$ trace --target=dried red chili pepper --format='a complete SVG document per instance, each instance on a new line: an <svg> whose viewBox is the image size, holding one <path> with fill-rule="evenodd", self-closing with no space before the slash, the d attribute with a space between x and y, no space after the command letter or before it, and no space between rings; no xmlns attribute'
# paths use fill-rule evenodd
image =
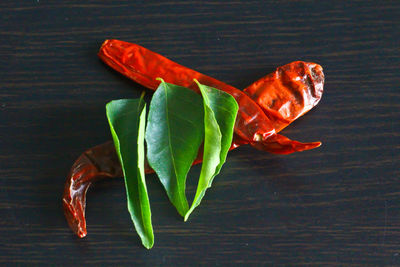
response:
<svg viewBox="0 0 400 267"><path fill-rule="evenodd" d="M69 174L65 185L63 197L63 207L65 216L70 227L78 236L82 238L87 235L85 215L86 197L86 193L92 182L105 178L123 177L121 166L114 147L114 145L111 141L92 148L84 152L74 163Z"/></svg>
<svg viewBox="0 0 400 267"><path fill-rule="evenodd" d="M304 114L317 104L322 94L324 78L321 67L314 63L294 62L277 69L277 71L264 77L245 89L245 92L262 107L265 114L274 118L273 114L284 113L280 116L274 115L279 119L272 121L278 132L300 116ZM96 180L103 178L113 178L122 176L121 168L116 155L113 143L111 141L95 147L88 150L81 155L72 167L65 186L63 201L65 215L72 230L80 237L86 236L85 207L86 192L91 183ZM279 138L279 142L287 142L284 146L278 144L276 149L281 153L290 153L294 151L295 142L283 136ZM232 144L232 149L249 142L236 135ZM298 95L300 90L302 96L313 96L312 100L299 97L293 97L290 93ZM284 88L287 93L280 95L277 87L293 87L288 89ZM268 150L274 150L273 144L277 141L272 141L268 146ZM305 77L306 73L313 76L311 80L312 84L309 84L310 78ZM201 162L201 153L193 164ZM263 93L264 90L272 92L270 97ZM280 77L287 77L287 79L279 84ZM266 142L257 144L253 144L253 146L263 146ZM146 173L153 171L146 165ZM311 72L307 72L304 68L312 68ZM281 75L287 71L291 72L285 76ZM306 106L302 103L308 103ZM287 106L291 106L288 110Z"/></svg>
<svg viewBox="0 0 400 267"><path fill-rule="evenodd" d="M299 117L303 115L315 106L320 101L323 92L324 78L322 67L315 63L309 63L300 61L296 61L286 65L278 67L276 71L263 77L246 88L244 92L258 104L269 118L277 132L279 132L288 125Z"/></svg>
<svg viewBox="0 0 400 267"><path fill-rule="evenodd" d="M192 79L197 79L200 83L217 88L230 94L234 97L239 105L239 109L235 125L235 134L255 147L259 149L274 153L285 154L311 149L319 146L321 142L303 143L293 141L277 133L271 120L255 102L251 98L241 91L227 84L176 63L158 54L138 45L117 40L107 40L103 44L99 52L99 56L103 61L116 70L138 83L150 89L156 90L160 82L155 79L159 77L163 78L166 82L186 87L198 92L197 84Z"/></svg>

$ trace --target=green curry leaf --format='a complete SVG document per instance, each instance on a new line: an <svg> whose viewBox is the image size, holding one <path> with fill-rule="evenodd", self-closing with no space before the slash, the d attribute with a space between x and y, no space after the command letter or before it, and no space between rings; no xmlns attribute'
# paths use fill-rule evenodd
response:
<svg viewBox="0 0 400 267"><path fill-rule="evenodd" d="M227 154L231 145L232 141L235 121L238 109L238 104L232 96L224 92L214 88L200 84L196 79L195 81L198 85L203 98L204 108L204 122L205 130L203 160L201 171L195 196L192 205L185 215L185 222L189 216L200 203L205 194L206 190L210 187L214 178L219 172L226 159Z"/></svg>
<svg viewBox="0 0 400 267"><path fill-rule="evenodd" d="M144 150L144 142L146 115L146 105L142 97L139 99L124 99L111 101L106 106L106 111L113 139L122 168L124 176L127 196L127 201L128 209L137 232L142 240L142 244L149 250L154 244L154 238L151 220L151 213L149 200L145 181L144 164L145 155Z"/></svg>
<svg viewBox="0 0 400 267"><path fill-rule="evenodd" d="M151 101L146 131L147 157L149 164L157 174L167 193L170 200L176 208L180 215L184 216L189 208L185 192L187 174L192 164L198 153L199 148L203 140L204 132L203 105L201 96L186 88L168 83L166 83L161 79L161 83L154 94Z"/></svg>

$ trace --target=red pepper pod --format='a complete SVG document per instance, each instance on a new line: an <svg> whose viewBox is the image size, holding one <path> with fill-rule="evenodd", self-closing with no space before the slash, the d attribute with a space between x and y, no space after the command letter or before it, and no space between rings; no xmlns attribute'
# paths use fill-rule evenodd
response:
<svg viewBox="0 0 400 267"><path fill-rule="evenodd" d="M64 188L63 201L63 207L65 216L70 227L80 238L85 237L87 233L85 216L86 198L86 193L91 183L97 180L108 178L122 177L123 175L121 167L112 141L94 147L84 152L74 163L69 174Z"/></svg>
<svg viewBox="0 0 400 267"><path fill-rule="evenodd" d="M235 125L235 133L241 138L257 148L275 153L281 153L278 148L282 142L275 142L280 137L274 137L277 133L272 121L254 101L247 95L243 92L227 84L176 63L166 58L139 45L117 40L106 40L101 47L98 55L104 62L114 69L140 84L148 88L153 90L157 89L159 82L155 79L160 76L167 82L186 87L198 92L198 88L192 79L197 79L200 83L217 88L230 94L235 98L239 106L239 109ZM301 151L311 147L313 143L301 143L293 140L297 144L291 152ZM282 147L282 153L288 153L287 146ZM268 150L269 145L273 145L273 149ZM260 142L260 146L255 144Z"/></svg>
<svg viewBox="0 0 400 267"><path fill-rule="evenodd" d="M65 216L70 227L81 239L87 235L85 215L86 199L86 193L91 184L94 182L102 179L123 177L123 173L121 167L118 157L116 153L114 143L111 141L98 145L87 150L76 160L72 166L64 187L63 199L63 207ZM154 172L148 164L147 159L145 162L145 174ZM202 161L197 159L197 163Z"/></svg>
<svg viewBox="0 0 400 267"><path fill-rule="evenodd" d="M277 68L276 71L263 77L246 88L244 92L250 97L262 108L264 112L270 119L277 132L279 132L299 117L303 115L317 105L322 96L324 83L324 75L322 67L315 63L297 61Z"/></svg>
<svg viewBox="0 0 400 267"><path fill-rule="evenodd" d="M227 84L176 63L158 54L138 45L117 40L106 40L103 44L99 52L99 57L111 67L140 84L155 91L158 87L159 83L156 78L161 77L166 82L189 88L199 93L198 87L194 80L197 79L200 83L217 88L230 94L237 100L239 107L236 123L235 132L242 138L249 141L255 141L255 135L268 136L272 135L276 132L272 125L259 106L254 103L245 93Z"/></svg>

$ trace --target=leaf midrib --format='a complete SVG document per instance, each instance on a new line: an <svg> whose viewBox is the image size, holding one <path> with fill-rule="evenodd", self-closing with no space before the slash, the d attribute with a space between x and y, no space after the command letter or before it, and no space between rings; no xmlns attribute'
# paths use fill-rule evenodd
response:
<svg viewBox="0 0 400 267"><path fill-rule="evenodd" d="M180 203L179 203L183 211L184 209L182 202L183 204L184 202L184 200L180 193L181 192L182 192L180 185L176 168L176 165L175 160L173 154L171 133L169 121L169 117L168 106L169 108L168 101L168 97L167 86L165 82L164 83L164 87L166 107L167 126L168 132L168 141L169 150L171 155L172 163L174 170L175 175L178 189L178 196L180 200Z"/></svg>
<svg viewBox="0 0 400 267"><path fill-rule="evenodd" d="M141 200L141 194L140 185L142 181L142 175L141 171L139 164L138 165L139 167L137 167L138 171L138 180L137 187L139 195L140 210L141 218L144 229L143 229L145 233L148 233L147 225L144 218L145 217L143 211L143 204ZM140 124L140 120L142 113L145 108L144 106L140 111L142 105L143 97L143 93L140 99L137 109L138 118L136 118L136 122L138 130L137 139L136 141L138 149L137 150L137 162L139 163L139 143L138 145L139 138ZM146 234L144 234L145 238L148 239ZM148 199L148 195L147 193L147 197ZM149 242L149 240L146 241Z"/></svg>

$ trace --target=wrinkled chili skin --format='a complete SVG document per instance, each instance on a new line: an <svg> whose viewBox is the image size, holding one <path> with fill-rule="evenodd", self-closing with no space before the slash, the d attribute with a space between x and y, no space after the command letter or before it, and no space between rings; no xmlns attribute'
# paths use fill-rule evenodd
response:
<svg viewBox="0 0 400 267"><path fill-rule="evenodd" d="M63 207L65 216L70 227L78 236L82 238L87 234L85 217L86 197L86 193L92 182L105 178L114 178L123 176L122 170L115 149L113 142L109 141L109 142L96 146L86 151L76 160L71 169L64 188L63 201Z"/></svg>
<svg viewBox="0 0 400 267"><path fill-rule="evenodd" d="M106 63L114 69L138 83L152 90L157 89L159 82L154 79L160 76L167 82L190 88L198 93L198 86L192 81L195 77L200 83L220 89L234 96L242 110L243 118L239 118L238 124L244 124L252 130L260 126L251 127L247 120L258 121L254 114L260 111L242 94L244 93L259 105L266 115L276 132L280 131L296 119L306 113L319 102L322 96L324 81L323 68L319 64L300 61L293 62L277 68L276 71L263 77L241 91L227 84L176 63L158 54L138 45L118 40L106 40L99 51L99 57ZM253 141L254 137L250 140L245 136L238 134L246 140ZM268 125L266 135L270 134L271 129ZM244 132L250 132L246 128Z"/></svg>
<svg viewBox="0 0 400 267"><path fill-rule="evenodd" d="M85 237L87 233L85 216L86 198L86 193L91 184L96 181L107 178L118 178L123 177L122 169L112 141L108 141L108 142L98 145L87 150L76 160L72 166L64 187L63 200L63 207L65 216L70 227L80 238ZM153 172L146 159L145 164L145 173L154 173ZM198 156L195 163L201 162L201 160Z"/></svg>
<svg viewBox="0 0 400 267"><path fill-rule="evenodd" d="M322 67L315 63L297 61L277 68L275 72L265 76L244 89L244 92L262 108L264 112L269 118L277 132L279 132L299 117L303 115L317 105L322 97L324 82L324 76Z"/></svg>
<svg viewBox="0 0 400 267"><path fill-rule="evenodd" d="M176 63L158 54L138 45L117 40L106 40L103 44L99 52L99 57L105 62L116 70L140 84L150 89L156 90L160 82L155 79L160 76L166 82L189 88L199 93L198 85L192 79L197 79L200 83L220 89L232 95L236 100L240 108L238 112L235 128L238 135L242 138L249 141L255 141L255 136L260 135L266 138L276 133L275 130L259 106L255 104L245 93L227 84Z"/></svg>
<svg viewBox="0 0 400 267"><path fill-rule="evenodd" d="M153 90L157 89L159 82L155 79L160 76L167 82L186 87L198 92L198 86L192 79L197 79L200 83L217 88L230 94L234 97L239 106L238 113L235 124L235 134L257 148L274 153L283 154L314 148L319 146L320 142L308 143L302 143L295 141L296 145L291 145L288 138L277 134L272 122L259 106L247 95L241 91L227 84L176 63L168 59L163 56L138 45L118 40L106 40L101 47L98 54L101 59L107 64L114 69L140 84L148 88ZM278 148L282 145L282 153ZM265 143L259 146L258 142Z"/></svg>
<svg viewBox="0 0 400 267"><path fill-rule="evenodd" d="M261 107L264 114L269 118L273 128L277 133L293 121L307 112L318 103L322 95L324 77L321 66L314 63L294 62L279 68L273 73L262 78L246 88L244 92ZM122 171L112 141L95 147L84 152L76 161L72 167L66 182L63 199L64 214L71 228L80 238L87 235L85 216L86 192L93 181L105 178L122 177ZM252 142L253 146L258 149L281 154L286 154L309 149L319 146L319 142L305 144L291 140L281 135L276 134L270 136L262 142ZM122 65L109 61L108 64L118 71L135 80L142 80L141 84L154 90L158 87L158 82L151 80L145 75L134 77L130 77L133 73ZM227 88L232 87L209 77L201 74L197 79L202 83L216 87L223 85ZM250 142L236 135L235 135L230 150ZM200 152L193 164L201 163L202 157ZM146 173L154 172L146 163L145 169ZM185 78L192 81L193 77L188 76ZM166 80L167 82L176 83L176 81ZM182 75L179 79L185 79ZM195 85L183 85L190 87ZM198 87L192 87L195 91ZM280 90L285 93L279 94ZM231 93L235 93L234 89Z"/></svg>

